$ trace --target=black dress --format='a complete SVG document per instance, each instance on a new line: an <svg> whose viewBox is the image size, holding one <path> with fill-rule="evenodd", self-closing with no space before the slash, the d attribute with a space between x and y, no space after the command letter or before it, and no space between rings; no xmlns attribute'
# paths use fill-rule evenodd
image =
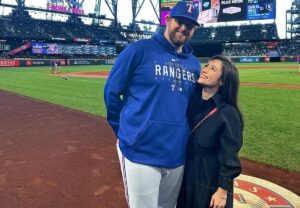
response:
<svg viewBox="0 0 300 208"><path fill-rule="evenodd" d="M214 108L217 107L218 111L203 122L191 136L187 149L187 153L186 160L184 177L177 204L177 208L208 208L212 196L216 191L218 187L228 190L226 208L233 208L233 179L239 175L241 171L241 166L238 153L242 145L242 124L238 113L235 107L224 103L220 95L217 94L207 101L201 99L201 95L192 99L188 112L189 121L191 129Z"/></svg>

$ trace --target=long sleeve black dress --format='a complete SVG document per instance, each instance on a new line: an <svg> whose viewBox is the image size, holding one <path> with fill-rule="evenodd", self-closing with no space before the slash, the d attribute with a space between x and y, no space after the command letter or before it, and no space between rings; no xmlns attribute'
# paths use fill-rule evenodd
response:
<svg viewBox="0 0 300 208"><path fill-rule="evenodd" d="M191 129L214 108L217 107L218 111L203 122L191 136L187 149L185 172L181 189L178 200L177 208L208 208L212 196L216 191L219 186L228 192L227 197L226 208L233 208L233 179L239 175L241 171L241 166L238 153L242 145L242 123L236 108L225 103L220 95L217 94L208 100L202 100L200 95L192 100L188 112L189 121Z"/></svg>

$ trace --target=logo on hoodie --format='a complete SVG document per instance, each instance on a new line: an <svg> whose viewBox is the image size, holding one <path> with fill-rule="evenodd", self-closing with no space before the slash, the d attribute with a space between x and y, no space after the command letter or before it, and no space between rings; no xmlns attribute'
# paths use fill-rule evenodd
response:
<svg viewBox="0 0 300 208"><path fill-rule="evenodd" d="M162 78L163 80L168 81L170 82L170 86L172 91L178 91L182 92L183 90L184 83L186 84L191 83L189 84L194 84L196 81L195 76L196 78L196 76L192 69L188 69L182 65L177 62L176 62L172 61L168 62L163 65L159 64L155 64L155 76L158 80L158 78Z"/></svg>

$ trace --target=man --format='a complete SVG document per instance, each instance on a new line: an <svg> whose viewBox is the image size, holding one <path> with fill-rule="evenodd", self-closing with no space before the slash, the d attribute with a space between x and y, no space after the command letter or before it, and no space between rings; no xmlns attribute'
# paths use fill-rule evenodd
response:
<svg viewBox="0 0 300 208"><path fill-rule="evenodd" d="M106 84L104 93L107 110L107 118L118 139L117 146L125 188L126 198L130 208L166 208L175 207L182 179L185 156L185 150L189 135L189 129L186 116L186 111L189 99L194 91L196 81L199 75L200 66L198 60L193 56L191 47L186 44L191 38L198 24L199 9L194 5L184 2L179 2L171 11L170 15L166 17L166 32L156 34L153 38L136 42L128 46L119 56L112 69Z"/></svg>
<svg viewBox="0 0 300 208"><path fill-rule="evenodd" d="M50 61L51 63L52 69L51 73L53 74L57 74L59 72L59 68L58 63L59 65L59 60L53 59L55 60Z"/></svg>
<svg viewBox="0 0 300 208"><path fill-rule="evenodd" d="M300 74L300 56L297 57L298 61L299 71Z"/></svg>

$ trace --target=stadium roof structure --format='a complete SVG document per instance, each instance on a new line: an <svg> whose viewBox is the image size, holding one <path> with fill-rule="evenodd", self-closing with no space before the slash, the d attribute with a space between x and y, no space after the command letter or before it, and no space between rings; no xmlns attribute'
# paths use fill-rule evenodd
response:
<svg viewBox="0 0 300 208"><path fill-rule="evenodd" d="M26 0L14 0L16 4L10 4L4 3L0 0L0 6L12 8L17 16L22 18L22 16L26 17L29 11L44 13L60 14L73 17L82 17L91 19L95 22L101 22L101 20L105 20L113 22L112 26L116 27L120 26L117 15L118 5L118 0L95 0L94 13L85 14L83 11L82 6L85 0L47 0L47 8L38 8L25 6ZM132 20L130 25L135 25L139 23L147 25L159 25L151 21L142 20L138 21L137 18L146 1L150 2L151 8L159 22L159 16L157 12L158 4L158 0L155 4L154 0L131 0L132 8L131 7L132 15ZM101 6L104 2L108 8L108 9L112 16L112 18L108 18L105 14L101 14Z"/></svg>
<svg viewBox="0 0 300 208"><path fill-rule="evenodd" d="M300 39L300 0L294 0L292 4L291 9L286 11L286 37L288 37L292 39Z"/></svg>

